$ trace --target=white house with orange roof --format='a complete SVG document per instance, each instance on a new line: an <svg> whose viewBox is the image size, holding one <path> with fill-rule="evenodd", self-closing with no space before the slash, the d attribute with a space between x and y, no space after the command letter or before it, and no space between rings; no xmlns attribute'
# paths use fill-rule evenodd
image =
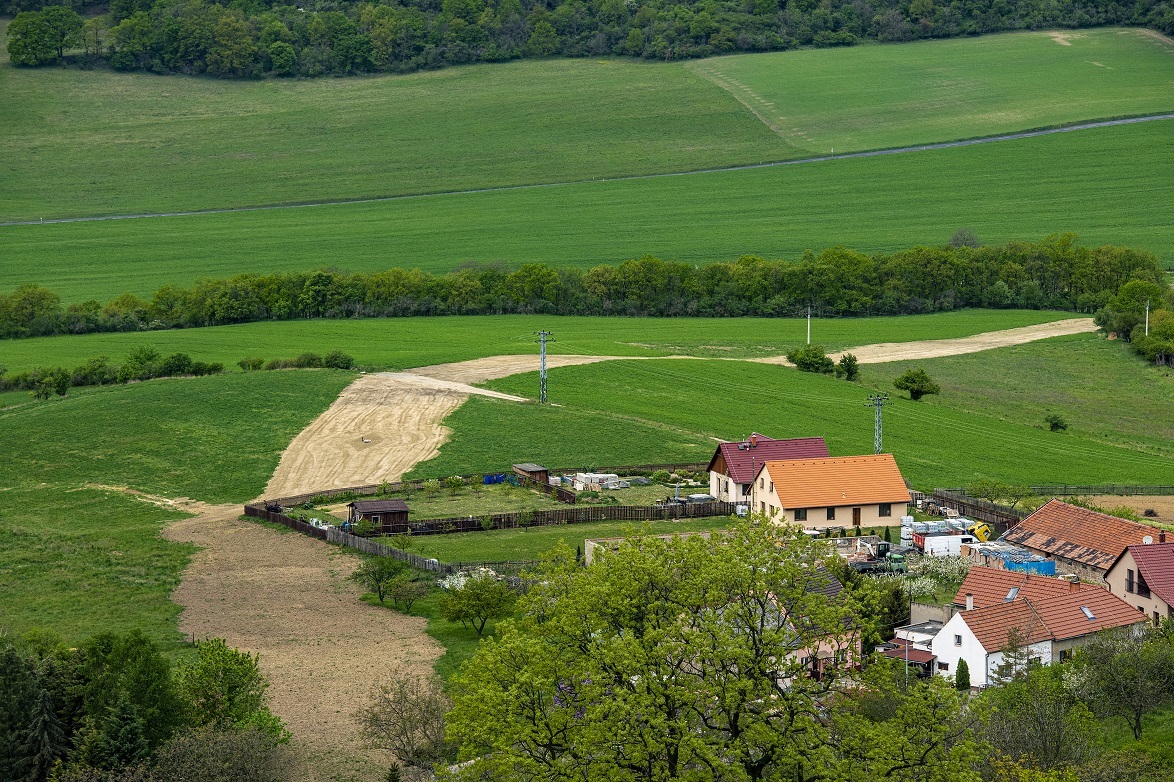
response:
<svg viewBox="0 0 1174 782"><path fill-rule="evenodd" d="M782 523L795 523L809 529L822 529L850 524L854 526L894 525L907 511L911 496L892 454L767 461L759 470L752 486L752 509Z"/></svg>

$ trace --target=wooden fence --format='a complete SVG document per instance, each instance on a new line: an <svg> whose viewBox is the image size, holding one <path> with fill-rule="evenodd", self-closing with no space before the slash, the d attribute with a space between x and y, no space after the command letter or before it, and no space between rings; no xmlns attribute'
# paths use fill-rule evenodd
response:
<svg viewBox="0 0 1174 782"><path fill-rule="evenodd" d="M1143 495L1152 496L1163 496L1174 495L1174 485L1148 486L1110 484L1097 486L1051 485L1028 487L1037 495L1054 497L1059 496L1093 496L1100 495L1133 496Z"/></svg>
<svg viewBox="0 0 1174 782"><path fill-rule="evenodd" d="M310 536L323 540L328 539L326 530L314 527L307 523L287 516L283 514L267 510L264 506L252 505L246 505L244 509L245 515L262 519L269 522L276 523Z"/></svg>
<svg viewBox="0 0 1174 782"><path fill-rule="evenodd" d="M1017 524L1031 512L994 503L981 499L943 489L935 489L929 499L937 504L957 510L961 515L986 522L994 527L997 533L1001 534Z"/></svg>

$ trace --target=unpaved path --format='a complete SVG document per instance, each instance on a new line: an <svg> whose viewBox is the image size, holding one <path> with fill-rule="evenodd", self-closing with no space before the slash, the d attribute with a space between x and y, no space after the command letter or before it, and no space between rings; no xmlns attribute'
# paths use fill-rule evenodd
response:
<svg viewBox="0 0 1174 782"><path fill-rule="evenodd" d="M269 697L272 708L292 730L303 757L296 775L297 780L379 781L385 775L391 759L386 753L365 748L357 738L352 713L364 703L371 686L389 670L401 667L427 674L444 649L425 633L425 620L359 602L361 590L346 579L358 562L358 557L309 537L238 520L240 505L209 506L198 503L178 503L179 507L200 515L171 523L164 532L166 539L200 546L171 598L184 609L179 621L181 631L195 638L222 637L232 646L260 654L260 665L270 682Z"/></svg>
<svg viewBox="0 0 1174 782"><path fill-rule="evenodd" d="M943 357L964 354L1017 345L1053 337L1092 332L1097 328L1092 318L1077 318L1024 327L984 333L962 338L894 343L882 343L851 348L843 352L854 354L860 363L869 364ZM789 364L783 356L751 360L759 363L780 364ZM831 354L836 361L843 353Z"/></svg>
<svg viewBox="0 0 1174 782"><path fill-rule="evenodd" d="M467 361L442 364L406 370L410 374L469 384L478 383L522 373L537 371L539 360L535 354L491 356ZM547 368L576 366L615 360L646 360L670 358L677 359L692 357L678 355L658 357L639 356L579 355L547 355Z"/></svg>
<svg viewBox="0 0 1174 782"><path fill-rule="evenodd" d="M290 496L321 488L354 486L387 480L395 480L417 463L434 457L450 432L441 422L472 393L514 401L526 401L521 398L453 382L403 373L380 373L362 376L344 390L332 405L293 440L285 452L263 495L270 498Z"/></svg>

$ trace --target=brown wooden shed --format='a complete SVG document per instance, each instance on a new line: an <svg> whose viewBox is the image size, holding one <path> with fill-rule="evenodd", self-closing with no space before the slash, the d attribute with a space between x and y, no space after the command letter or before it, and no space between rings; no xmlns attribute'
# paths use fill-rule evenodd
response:
<svg viewBox="0 0 1174 782"><path fill-rule="evenodd" d="M383 533L387 534L393 527L407 524L409 509L407 505L403 500L393 499L391 500L357 500L349 503L349 513L348 520L353 523L363 520L367 520Z"/></svg>
<svg viewBox="0 0 1174 782"><path fill-rule="evenodd" d="M534 463L522 463L512 465L513 471L520 476L526 479L534 481L541 484L547 484L549 480L549 474L547 468Z"/></svg>

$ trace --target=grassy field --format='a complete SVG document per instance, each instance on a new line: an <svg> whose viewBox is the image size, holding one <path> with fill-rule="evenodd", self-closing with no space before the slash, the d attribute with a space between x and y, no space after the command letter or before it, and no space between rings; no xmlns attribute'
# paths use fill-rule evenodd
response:
<svg viewBox="0 0 1174 782"><path fill-rule="evenodd" d="M1060 46L1043 32L905 45L728 57L696 63L649 63L627 59L534 61L447 69L404 76L246 82L58 69L0 71L0 100L10 109L0 116L0 143L6 187L0 195L0 220L95 214L119 214L355 198L664 172L801 157L809 154L938 141L1115 115L1174 109L1168 93L1174 67L1162 44L1133 30L1108 29L1069 34L1072 46ZM778 135L734 99L749 103L782 132ZM729 92L706 80L709 71L718 72Z"/></svg>
<svg viewBox="0 0 1174 782"><path fill-rule="evenodd" d="M0 227L0 291L29 281L49 285L67 300L104 299L128 291L147 296L164 284L189 284L201 277L333 267L367 271L399 266L441 271L469 262L501 262L510 267L531 261L585 267L650 253L692 263L735 259L746 252L780 259L839 244L865 251L890 251L918 244L942 244L961 226L971 227L983 243L1037 239L1056 231L1078 231L1086 244L1116 243L1155 251L1168 264L1174 264L1174 240L1165 228L1174 220L1174 179L1166 175L1174 148L1173 120L951 149L761 169L297 209L114 221Z"/></svg>
<svg viewBox="0 0 1174 782"><path fill-rule="evenodd" d="M863 383L853 384L776 367L730 362L618 362L554 370L551 374L552 399L560 408L512 405L488 399L473 399L446 420L455 433L436 459L416 467L416 474L444 474L475 470L507 460L519 445L509 432L526 432L526 459L559 464L573 458L598 464L629 463L651 445L631 438L614 439L609 433L627 425L657 426L695 447L665 447L662 459L690 461L713 447L711 437L736 438L754 430L778 437L825 436L833 455L872 452L872 413L864 404L867 394L877 388L895 396L885 411L884 449L894 453L906 477L918 488L965 485L981 477L1025 484L1114 482L1148 484L1167 482L1174 465L1168 421L1174 420L1174 394L1167 373L1137 363L1120 343L1103 352L1090 336L1012 349L1027 354L1023 375L1003 370L1000 351L917 363L943 382L945 394L915 403L897 395L890 383L901 367L883 364L864 368ZM1070 424L1069 432L1052 433L1043 429L1043 416L1060 408ZM1071 391L1069 380L1087 372L1076 406L1057 408L1058 400ZM522 375L490 383L497 390L521 392L534 378ZM1149 397L1137 414L1115 400L1144 395ZM968 371L952 375L940 361L969 362ZM1046 359L1030 359L1032 349L1045 351ZM1018 394L1023 397L1014 408L1003 403ZM1061 366L1054 374L1040 367ZM1085 413L1100 404L1105 410Z"/></svg>
<svg viewBox="0 0 1174 782"><path fill-rule="evenodd" d="M403 369L495 355L537 353L534 333L542 328L553 331L557 340L548 348L552 354L648 356L677 355L735 358L776 356L806 341L806 319L700 318L601 318L509 315L420 318L263 322L200 329L62 336L0 342L2 362L12 373L40 366L77 366L91 357L106 355L117 365L138 345L152 345L165 355L184 351L197 360L222 362L231 371L245 355L270 359L340 349L354 356L360 366L377 369ZM858 319L814 319L813 339L831 350L864 344L958 337L1075 317L1073 313L1029 310L968 310L928 315ZM0 394L0 407L8 398L28 402L27 393Z"/></svg>
<svg viewBox="0 0 1174 782"><path fill-rule="evenodd" d="M913 145L932 139L968 138L1069 123L1077 115L1088 118L1158 113L1174 109L1170 88L1174 70L1170 45L1136 29L1110 29L1020 33L924 42L901 46L862 46L842 50L820 49L709 59L690 63L687 67L729 89L796 146L815 153Z"/></svg>
<svg viewBox="0 0 1174 782"><path fill-rule="evenodd" d="M653 534L681 533L725 528L731 522L728 517L674 521L648 522L639 525L629 522L605 522L547 526L497 531L491 533L477 532L415 537L411 551L422 556L433 557L445 562L480 561L536 560L560 542L573 549L582 548L584 539L591 538L628 536L643 531Z"/></svg>
<svg viewBox="0 0 1174 782"><path fill-rule="evenodd" d="M128 631L137 627L171 648L179 648L176 620L180 609L169 599L192 550L189 546L166 542L159 536L165 522L185 515L100 486L126 486L145 493L218 502L247 500L259 494L292 437L321 412L353 377L350 373L321 371L264 373L177 380L158 380L126 386L71 391L68 397L44 403L23 402L0 412L0 626L16 634L35 626L51 627L73 642L103 630Z"/></svg>

